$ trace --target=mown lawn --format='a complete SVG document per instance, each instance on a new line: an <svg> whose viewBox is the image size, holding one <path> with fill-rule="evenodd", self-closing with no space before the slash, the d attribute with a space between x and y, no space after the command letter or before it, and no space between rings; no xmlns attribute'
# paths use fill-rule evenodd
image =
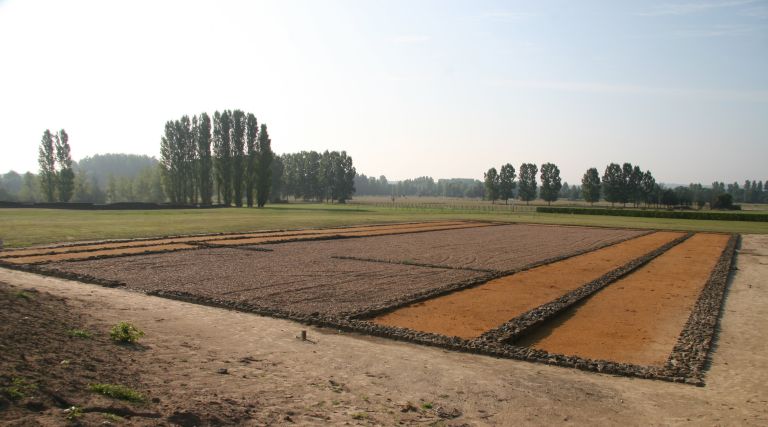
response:
<svg viewBox="0 0 768 427"><path fill-rule="evenodd" d="M359 204L351 205L309 204L300 203L270 206L260 209L247 208L125 211L88 211L41 209L0 209L0 236L6 247L18 247L57 242L159 236L185 234L334 226L373 223L431 220L464 219L535 223L707 231L768 234L768 223L727 221L710 221L553 214L529 212L469 212L449 209L395 208Z"/></svg>

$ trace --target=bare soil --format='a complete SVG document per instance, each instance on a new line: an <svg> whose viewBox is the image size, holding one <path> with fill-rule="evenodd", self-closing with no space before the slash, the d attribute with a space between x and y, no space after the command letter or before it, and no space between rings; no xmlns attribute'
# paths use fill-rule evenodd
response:
<svg viewBox="0 0 768 427"><path fill-rule="evenodd" d="M457 228L487 226L492 224L486 223L473 223L462 221L437 222L367 226L275 232L258 232L239 234L181 237L149 240L145 239L130 241L97 244L73 245L0 251L0 258L15 264L21 264L89 258L94 256L128 254L156 251L157 246L167 247L169 251L178 248L186 249L194 247L184 243L211 243L223 246L308 239L324 236L362 236L372 233L376 235L409 232L416 232Z"/></svg>
<svg viewBox="0 0 768 427"><path fill-rule="evenodd" d="M619 280L535 331L519 344L556 353L642 365L663 366L669 356L702 289L729 239L728 235L699 233L665 253L626 277Z"/></svg>
<svg viewBox="0 0 768 427"><path fill-rule="evenodd" d="M70 252L53 254L10 258L7 258L2 261L14 264L30 264L50 262L73 260L95 257L108 256L131 255L135 254L150 253L173 251L184 249L194 249L196 246L180 243L176 244L168 244L147 246L135 247L129 247L83 252Z"/></svg>
<svg viewBox="0 0 768 427"><path fill-rule="evenodd" d="M373 323L401 327L469 339L474 338L530 310L555 299L679 237L683 233L657 232L588 253L490 281L479 286L411 305L373 319Z"/></svg>
<svg viewBox="0 0 768 427"><path fill-rule="evenodd" d="M284 243L270 248L295 254L320 252L333 256L350 256L384 261L435 265L456 268L466 268L507 271L516 269L555 257L595 248L639 235L645 231L574 227L512 224L489 227L427 232L414 234L371 237L363 239Z"/></svg>
<svg viewBox="0 0 768 427"><path fill-rule="evenodd" d="M362 229L358 230L340 229L330 229L320 233L312 233L307 240L310 240L312 235L317 236L330 237L334 236L343 237L362 237L388 235L395 235L425 232L443 230L451 230L471 228L486 227L494 225L490 223L473 223L465 222L454 224L432 224L426 223L418 226L412 225L405 227L389 227ZM297 240L297 235L287 235L274 237L270 236L241 239L223 240L217 240L208 242L216 246L243 245L255 245L265 243L272 243L286 241Z"/></svg>
<svg viewBox="0 0 768 427"><path fill-rule="evenodd" d="M375 263L335 259L321 252L285 253L278 250L271 252L259 252L234 248L217 248L128 257L48 264L44 268L122 282L130 288L145 291L178 291L198 296L236 302L244 302L265 308L307 314L317 313L338 315L359 310L406 295L453 283L482 277L483 273L473 271Z"/></svg>
<svg viewBox="0 0 768 427"><path fill-rule="evenodd" d="M768 319L768 236L744 236L734 279L731 283L705 387L620 377L532 363L480 356L304 326L293 322L151 297L137 293L0 269L0 279L19 289L33 287L67 300L66 311L58 308L53 313L87 313L98 326L84 325L98 331L121 320L131 320L148 334L141 340L145 350L133 353L133 365L104 358L93 370L138 369L136 388L161 401L150 408L164 415L159 419L129 418L132 425L168 425L168 413L192 414L208 422L216 417L228 425L248 408L251 418L238 418L237 425L291 424L428 425L548 425L559 424L596 425L768 425L768 342L764 338ZM15 401L0 411L0 425L62 425L64 414L57 406L37 411ZM48 355L53 360L70 358L63 347L26 346L23 353L27 359ZM19 318L0 323L20 332L24 326ZM302 342L294 337L304 328L311 342ZM88 351L79 351L72 364L88 357ZM59 320L46 311L47 325ZM13 353L13 364L21 363L21 354ZM68 375L67 381L80 381L77 375ZM0 373L10 372L6 364L1 364ZM216 373L221 368L228 368L228 374ZM53 369L48 365L34 371Z"/></svg>

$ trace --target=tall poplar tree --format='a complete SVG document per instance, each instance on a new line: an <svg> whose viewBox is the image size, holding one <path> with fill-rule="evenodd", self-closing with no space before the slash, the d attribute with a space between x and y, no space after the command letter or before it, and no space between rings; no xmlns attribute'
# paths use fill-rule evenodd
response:
<svg viewBox="0 0 768 427"><path fill-rule="evenodd" d="M208 205L212 204L213 189L212 174L211 143L211 120L207 113L203 113L199 116L197 130L195 133L197 149L197 156L199 160L198 169L198 183L201 201L202 205Z"/></svg>
<svg viewBox="0 0 768 427"><path fill-rule="evenodd" d="M500 180L499 175L495 167L491 167L484 175L484 184L485 188L486 198L490 200L494 203L499 197L499 188Z"/></svg>
<svg viewBox="0 0 768 427"><path fill-rule="evenodd" d="M56 157L53 136L48 128L44 132L39 148L39 154L38 161L40 169L39 177L42 193L47 202L55 202L57 177L56 172Z"/></svg>
<svg viewBox="0 0 768 427"><path fill-rule="evenodd" d="M549 203L558 199L560 191L562 187L559 168L554 163L546 163L541 166L541 180L542 184L541 191L541 198Z"/></svg>
<svg viewBox="0 0 768 427"><path fill-rule="evenodd" d="M68 140L68 135L63 128L55 137L56 158L59 166L58 175L58 193L59 201L64 202L69 202L72 197L74 190L74 181L75 175L72 167L71 150Z"/></svg>
<svg viewBox="0 0 768 427"><path fill-rule="evenodd" d="M232 114L232 182L234 202L237 207L242 207L243 203L243 190L245 186L245 145L246 123L246 114L241 110L235 110Z"/></svg>
<svg viewBox="0 0 768 427"><path fill-rule="evenodd" d="M519 175L519 189L518 194L521 200L525 201L528 205L530 201L535 199L537 195L537 185L536 176L538 169L536 165L531 163L524 163L520 166Z"/></svg>
<svg viewBox="0 0 768 427"><path fill-rule="evenodd" d="M508 204L508 199L512 198L514 189L516 185L515 180L516 176L515 169L511 164L507 163L507 164L501 166L499 173L499 198L505 201L505 204Z"/></svg>
<svg viewBox="0 0 768 427"><path fill-rule="evenodd" d="M260 130L258 135L257 144L257 173L256 186L257 206L260 208L264 206L269 199L269 192L271 188L271 176L272 174L271 165L274 154L271 148L271 140L268 133L266 124L261 124Z"/></svg>
<svg viewBox="0 0 768 427"><path fill-rule="evenodd" d="M231 160L232 156L231 141L231 114L226 110L221 113L215 111L214 118L214 141L216 161L216 166L218 190L224 205L230 206L232 202L232 171Z"/></svg>
<svg viewBox="0 0 768 427"><path fill-rule="evenodd" d="M258 125L256 117L252 113L248 113L246 120L246 150L247 154L246 161L245 184L245 188L247 203L247 207L253 207L254 203L254 197L256 180L257 156L258 152L257 151Z"/></svg>
<svg viewBox="0 0 768 427"><path fill-rule="evenodd" d="M588 202L592 205L600 199L601 185L599 174L597 168L589 168L583 176L581 190L582 196L586 202Z"/></svg>
<svg viewBox="0 0 768 427"><path fill-rule="evenodd" d="M615 163L611 163L606 168L602 178L602 188L605 199L613 204L622 201L622 194L625 188L622 171L622 167Z"/></svg>

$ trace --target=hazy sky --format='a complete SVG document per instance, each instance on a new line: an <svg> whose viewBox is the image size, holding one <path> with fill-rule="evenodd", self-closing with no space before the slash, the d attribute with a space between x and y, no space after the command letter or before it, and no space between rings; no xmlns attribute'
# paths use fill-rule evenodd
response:
<svg viewBox="0 0 768 427"><path fill-rule="evenodd" d="M71 1L0 0L0 170L37 170L37 147L44 129L67 129L75 160L94 153L121 152L157 155L164 122L188 114L238 108L251 112L268 125L276 153L329 149L348 150L359 172L399 179L417 176L482 178L482 171L502 163L558 163L565 181L577 182L586 168L596 166L601 172L607 163L629 161L651 170L662 182L768 179L768 0L598 1L465 2L429 1L242 1Z"/></svg>

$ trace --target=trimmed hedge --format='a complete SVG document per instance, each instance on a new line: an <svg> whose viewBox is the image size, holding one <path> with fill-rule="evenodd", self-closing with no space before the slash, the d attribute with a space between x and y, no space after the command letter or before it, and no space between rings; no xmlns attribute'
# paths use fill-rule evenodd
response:
<svg viewBox="0 0 768 427"><path fill-rule="evenodd" d="M640 217L683 219L704 220L737 221L768 222L768 214L753 214L738 212L729 212L707 211L708 212L694 211L649 210L631 209L591 208L571 207L550 207L537 207L535 212L542 213L569 214Z"/></svg>

